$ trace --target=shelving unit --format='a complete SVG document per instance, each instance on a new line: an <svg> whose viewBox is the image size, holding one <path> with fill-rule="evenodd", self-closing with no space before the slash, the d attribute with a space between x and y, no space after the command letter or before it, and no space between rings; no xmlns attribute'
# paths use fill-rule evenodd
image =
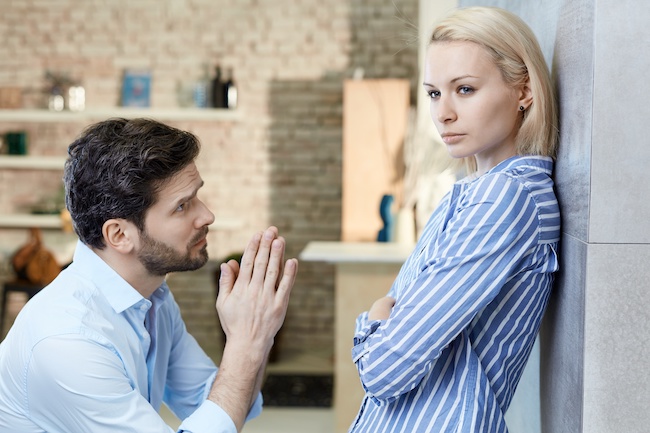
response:
<svg viewBox="0 0 650 433"><path fill-rule="evenodd" d="M0 214L0 228L24 229L33 227L37 227L43 229L62 229L62 220L60 216L55 214L48 215L44 214ZM231 230L240 228L242 225L242 221L234 218L229 218L217 217L212 225L209 226L209 230Z"/></svg>
<svg viewBox="0 0 650 433"><path fill-rule="evenodd" d="M0 228L27 228L36 227L44 229L62 229L62 220L60 216L55 214L50 215L30 214L0 214Z"/></svg>
<svg viewBox="0 0 650 433"><path fill-rule="evenodd" d="M86 122L113 117L121 117L128 118L145 117L160 120L183 120L206 121L235 121L241 118L241 111L232 109L192 108L162 109L149 108L103 107L105 108L93 108L78 112L68 111L57 112L43 109L0 109L0 121L9 122Z"/></svg>
<svg viewBox="0 0 650 433"><path fill-rule="evenodd" d="M143 117L164 121L236 121L242 117L241 111L232 109L192 108L163 109L147 108L106 107L102 108L93 108L78 112L66 111L57 112L44 109L0 109L0 122L24 122L29 123L52 122L81 122L88 123L112 117L134 118ZM0 155L0 169L12 169L63 170L66 158L61 156ZM0 228L24 228L37 227L45 229L62 229L62 223L60 215L14 214L0 214ZM242 224L241 220L230 218L217 218L209 228L212 230L240 228Z"/></svg>
<svg viewBox="0 0 650 433"><path fill-rule="evenodd" d="M53 156L44 156L0 155L0 169L25 169L48 170L62 170L65 162L65 157Z"/></svg>

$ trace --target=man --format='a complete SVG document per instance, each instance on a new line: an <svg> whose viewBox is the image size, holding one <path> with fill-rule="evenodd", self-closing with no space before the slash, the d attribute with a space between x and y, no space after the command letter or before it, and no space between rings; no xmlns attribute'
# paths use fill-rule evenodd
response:
<svg viewBox="0 0 650 433"><path fill-rule="evenodd" d="M183 421L178 432L239 432L246 419L261 413L261 381L273 340L283 321L297 270L296 259L284 260L284 241L273 227L255 235L244 252L240 268L235 260L221 266L221 280L217 308L227 339L219 370L186 331L179 309L165 281L166 273L198 269L208 261L206 235L214 216L196 195L203 183L194 161L200 151L196 136L148 119L111 119L91 126L70 147L65 169L66 202L79 240L72 264L24 307L0 348L0 433L55 432L69 433L136 432L171 432L157 412L163 402Z"/></svg>

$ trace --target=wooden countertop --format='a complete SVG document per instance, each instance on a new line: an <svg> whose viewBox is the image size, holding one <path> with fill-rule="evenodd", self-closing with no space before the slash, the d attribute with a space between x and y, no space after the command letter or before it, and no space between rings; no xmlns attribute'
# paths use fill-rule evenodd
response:
<svg viewBox="0 0 650 433"><path fill-rule="evenodd" d="M299 256L300 259L306 261L321 261L331 263L388 263L399 264L404 262L408 257L414 248L413 244L402 244L390 242L347 242L325 241L313 241L308 243Z"/></svg>

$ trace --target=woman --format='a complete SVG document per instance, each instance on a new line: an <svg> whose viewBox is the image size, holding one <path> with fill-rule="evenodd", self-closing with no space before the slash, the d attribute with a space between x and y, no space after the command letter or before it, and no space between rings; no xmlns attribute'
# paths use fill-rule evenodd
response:
<svg viewBox="0 0 650 433"><path fill-rule="evenodd" d="M357 321L353 355L366 395L350 432L508 432L504 417L535 340L558 265L557 248L560 235L560 215L551 177L557 142L557 111L548 70L535 36L521 19L501 9L477 7L454 11L434 28L427 52L423 86L430 99L431 116L451 156L465 161L468 177L456 183L432 215L416 247L403 266L387 297L379 299Z"/></svg>

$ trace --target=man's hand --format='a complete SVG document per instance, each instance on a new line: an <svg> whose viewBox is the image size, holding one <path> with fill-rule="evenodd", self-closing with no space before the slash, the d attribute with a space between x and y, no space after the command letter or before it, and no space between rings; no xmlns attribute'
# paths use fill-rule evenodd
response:
<svg viewBox="0 0 650 433"><path fill-rule="evenodd" d="M294 283L298 267L297 259L289 259L284 263L285 240L278 233L276 227L271 227L264 232L256 234L248 245L242 257L241 266L234 260L221 265L221 274L219 284L219 293L216 304L221 324L227 338L219 371L208 398L220 406L231 417L239 432L242 428L251 403L259 390L262 373L276 334L282 325L286 314L290 293Z"/></svg>
<svg viewBox="0 0 650 433"><path fill-rule="evenodd" d="M396 301L394 298L386 296L388 297L383 297L374 302L368 314L368 320L386 320L388 319Z"/></svg>
<svg viewBox="0 0 650 433"><path fill-rule="evenodd" d="M274 337L282 325L286 314L290 293L296 277L298 261L292 258L283 265L285 245L284 239L279 237L275 227L271 227L263 233L256 234L247 247L241 260L241 266L233 260L226 264L222 264L217 307L221 323L228 340L245 340L251 348L270 350Z"/></svg>

